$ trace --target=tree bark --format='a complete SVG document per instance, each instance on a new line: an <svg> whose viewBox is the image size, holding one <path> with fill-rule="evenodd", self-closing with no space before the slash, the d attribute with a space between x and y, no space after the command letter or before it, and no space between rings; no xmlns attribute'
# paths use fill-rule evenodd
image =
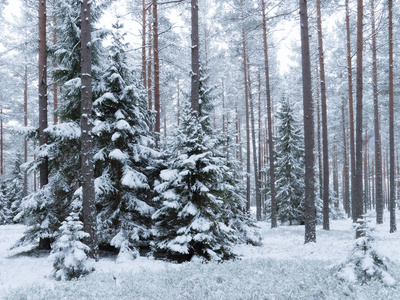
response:
<svg viewBox="0 0 400 300"><path fill-rule="evenodd" d="M363 158L362 154L363 150L363 101L363 0L358 0L357 5L357 82L356 99L357 103L356 108L356 154L356 166L354 183L353 206L353 222L357 222L358 219L362 217L363 213Z"/></svg>
<svg viewBox="0 0 400 300"><path fill-rule="evenodd" d="M192 70L191 75L191 106L192 110L198 113L200 108L199 99L199 36L198 13L198 0L191 0L191 22L192 26L191 41L191 66Z"/></svg>
<svg viewBox="0 0 400 300"><path fill-rule="evenodd" d="M272 116L271 93L269 67L268 45L267 34L266 16L265 7L265 0L262 0L262 6L263 28L263 39L264 57L265 75L266 83L267 105L268 131L268 140L269 162L270 190L271 204L271 228L277 227L277 212L275 194L275 179L274 160L273 156L274 150L274 146L272 124Z"/></svg>
<svg viewBox="0 0 400 300"><path fill-rule="evenodd" d="M156 112L155 125L154 131L158 134L156 138L156 148L158 148L159 137L161 125L160 104L160 74L159 57L158 24L158 0L153 0L153 46L154 80L154 108Z"/></svg>
<svg viewBox="0 0 400 300"><path fill-rule="evenodd" d="M374 144L375 150L375 191L376 213L376 220L377 224L383 224L383 203L382 180L381 151L379 124L380 117L379 116L378 94L377 65L377 51L376 40L375 17L375 9L374 0L371 0L371 9L372 31L372 43L373 65L373 87L374 109L374 130L375 140Z"/></svg>
<svg viewBox="0 0 400 300"><path fill-rule="evenodd" d="M53 85L53 123L55 126L58 122L58 116L56 112L58 108L58 87L56 82L54 82ZM54 26L53 35L53 45L56 45L57 41L56 26L56 18L57 17L53 16L53 22ZM57 65L54 61L53 66L54 70L57 66Z"/></svg>
<svg viewBox="0 0 400 300"><path fill-rule="evenodd" d="M48 126L48 119L47 114L48 110L47 105L47 58L46 35L46 0L39 0L39 145L42 146L47 144L48 134L44 131ZM40 187L45 186L48 182L48 157L43 157L40 166Z"/></svg>
<svg viewBox="0 0 400 300"><path fill-rule="evenodd" d="M322 159L321 138L321 116L320 109L321 111L320 98L320 89L317 88L316 91L317 97L316 101L317 119L317 143L318 165L318 179L319 187L319 199L323 200L323 170ZM316 65L316 75L318 79L319 74L318 63Z"/></svg>
<svg viewBox="0 0 400 300"><path fill-rule="evenodd" d="M320 70L320 77L321 99L322 126L323 152L323 183L324 187L323 194L323 230L329 230L329 163L328 142L327 119L327 110L326 87L325 70L324 57L323 42L321 12L321 5L320 0L317 0L317 17L318 39L319 60Z"/></svg>
<svg viewBox="0 0 400 300"><path fill-rule="evenodd" d="M94 178L93 142L91 133L92 127L92 73L91 34L91 0L83 0L81 4L81 85L82 83L81 92L81 160L82 182L82 214L85 232L89 233L88 244L90 248L89 256L93 258L98 259L97 233L95 199Z"/></svg>
<svg viewBox="0 0 400 300"><path fill-rule="evenodd" d="M305 243L316 242L316 209L315 207L314 180L314 114L312 95L312 84L310 60L309 32L308 27L308 23L307 0L299 0L300 11L301 44L302 60L302 71L303 93L304 125L305 155L305 211L304 215L305 219Z"/></svg>
<svg viewBox="0 0 400 300"><path fill-rule="evenodd" d="M394 87L393 76L393 32L393 0L388 0L389 22L389 144L390 159L389 176L390 184L389 191L390 195L389 199L390 215L390 233L397 231L396 224L396 210L395 187L395 157L394 144L395 140L394 135L394 96L393 91Z"/></svg>

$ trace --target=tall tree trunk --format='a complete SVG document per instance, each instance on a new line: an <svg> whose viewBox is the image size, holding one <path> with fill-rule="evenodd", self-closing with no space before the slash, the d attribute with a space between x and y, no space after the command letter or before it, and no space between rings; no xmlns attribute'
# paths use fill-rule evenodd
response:
<svg viewBox="0 0 400 300"><path fill-rule="evenodd" d="M305 155L305 211L304 215L305 219L305 243L316 242L316 213L314 187L314 133L314 113L312 95L312 84L310 60L309 32L308 27L308 23L307 0L299 0L300 12L301 43L302 61L302 71L303 93L304 125Z"/></svg>
<svg viewBox="0 0 400 300"><path fill-rule="evenodd" d="M152 90L152 69L153 59L152 54L153 50L152 33L152 22L148 21L148 41L147 45L148 49L147 62L147 83L148 99L149 109L152 110L153 108L153 103L152 99L153 95ZM152 11L149 7L148 11L148 15L149 19L152 19L152 15L151 11ZM151 131L155 130L154 129L153 125L150 126Z"/></svg>
<svg viewBox="0 0 400 300"><path fill-rule="evenodd" d="M266 12L265 11L265 0L262 0L262 6L263 28L263 39L264 55L265 75L266 83L267 105L268 131L268 140L269 162L270 190L271 204L271 228L277 227L277 211L275 195L275 179L274 160L273 156L274 150L273 134L272 125L272 115L271 94L269 68L268 44L267 37Z"/></svg>
<svg viewBox="0 0 400 300"><path fill-rule="evenodd" d="M321 7L320 0L317 0L317 16L318 38L319 59L320 71L321 102L322 124L323 153L323 182L324 186L323 195L323 230L329 230L329 163L328 142L327 119L326 86L325 71L324 58L323 41L322 28L321 11Z"/></svg>
<svg viewBox="0 0 400 300"><path fill-rule="evenodd" d="M354 116L353 93L353 87L352 56L351 51L350 28L350 17L349 0L345 0L346 10L346 26L347 46L348 78L349 107L350 139L350 158L351 180L351 204L352 209L351 210L351 214L353 214L353 203L355 188L355 181L354 183L356 171L355 162L355 143L354 120Z"/></svg>
<svg viewBox="0 0 400 300"><path fill-rule="evenodd" d="M250 65L249 59L247 59L248 75L249 97L250 106L251 126L252 143L253 151L253 158L254 174L256 194L256 217L257 221L261 221L261 200L260 187L259 172L258 165L257 150L256 143L255 124L254 107L254 103L252 93L251 82L250 69L249 65Z"/></svg>
<svg viewBox="0 0 400 300"><path fill-rule="evenodd" d="M47 140L48 136L45 130L48 126L48 122L47 113L48 110L47 105L47 59L46 36L46 0L40 0L39 3L39 145L42 146L47 144ZM48 182L48 158L44 157L40 165L40 187L45 186Z"/></svg>
<svg viewBox="0 0 400 300"><path fill-rule="evenodd" d="M142 75L143 85L146 90L147 88L147 74L146 55L146 5L145 0L142 0Z"/></svg>
<svg viewBox="0 0 400 300"><path fill-rule="evenodd" d="M335 200L334 206L337 208L339 208L339 183L338 166L337 147L336 142L336 138L334 138L333 155L333 190L334 194L333 196Z"/></svg>
<svg viewBox="0 0 400 300"><path fill-rule="evenodd" d="M375 190L376 212L376 220L377 224L383 224L383 207L382 180L381 151L379 124L380 117L379 116L378 93L377 66L377 51L376 40L375 17L375 11L374 0L371 0L371 9L372 31L372 43L373 65L373 87L374 109L374 130L375 140L374 144L375 148Z"/></svg>
<svg viewBox="0 0 400 300"><path fill-rule="evenodd" d="M322 160L321 139L321 124L320 115L321 117L320 110L320 95L318 87L316 90L317 95L316 99L317 115L317 143L318 163L318 169L319 189L319 197L322 201L323 197L323 189L324 191L323 184L323 173ZM318 78L319 74L318 64L316 64L316 75Z"/></svg>
<svg viewBox="0 0 400 300"><path fill-rule="evenodd" d="M365 135L364 146L364 192L364 213L368 212L367 211L369 200L369 194L368 175L368 133L367 126L365 126L365 132L364 137Z"/></svg>
<svg viewBox="0 0 400 300"><path fill-rule="evenodd" d="M356 112L357 112L356 119L356 170L354 182L353 214L353 222L356 222L363 214L363 159L362 155L363 149L363 111L363 0L358 0L357 9L357 78L356 101L357 99ZM357 232L357 236L361 233Z"/></svg>
<svg viewBox="0 0 400 300"><path fill-rule="evenodd" d="M0 109L0 146L0 170L1 180L3 180L4 170L4 151L3 134L3 109Z"/></svg>
<svg viewBox="0 0 400 300"><path fill-rule="evenodd" d="M346 128L345 107L345 102L343 99L342 108L342 115L343 137L343 157L344 179L344 187L343 200L344 208L348 216L350 216L350 193L349 172L349 162L348 158L347 145L348 137Z"/></svg>
<svg viewBox="0 0 400 300"><path fill-rule="evenodd" d="M29 65L25 64L24 71L24 127L28 127L28 116L27 118L28 112L28 66ZM28 193L28 181L27 170L24 170L24 179L23 192L23 196L26 197ZM24 140L24 163L27 163L28 159L28 149L27 138L25 135Z"/></svg>
<svg viewBox="0 0 400 300"><path fill-rule="evenodd" d="M158 0L153 0L153 46L154 80L154 108L156 112L155 125L154 131L158 134L160 134L161 123L160 106L160 74L159 57L158 24ZM157 135L156 142L156 147L158 147L159 135ZM193 27L193 22L192 25Z"/></svg>
<svg viewBox="0 0 400 300"><path fill-rule="evenodd" d="M251 193L250 188L251 190L250 174L251 170L250 159L250 152L251 154L250 145L250 131L249 108L248 90L247 71L247 65L246 42L246 36L244 26L242 23L242 35L243 57L243 66L244 76L245 96L246 118L246 130L247 152L247 163L246 174L247 180L246 205L247 211L250 211L251 197ZM242 21L244 24L244 16L242 10ZM241 0L241 7L243 11L243 0Z"/></svg>
<svg viewBox="0 0 400 300"><path fill-rule="evenodd" d="M191 23L192 27L191 40L191 65L192 69L191 76L191 107L193 111L199 112L200 107L199 98L199 39L198 16L198 0L191 0Z"/></svg>
<svg viewBox="0 0 400 300"><path fill-rule="evenodd" d="M89 256L93 258L98 259L97 233L95 200L94 177L93 142L91 133L92 127L92 76L91 31L91 0L83 0L81 4L81 85L82 83L81 92L81 156L82 186L82 214L85 232L89 233L88 244L90 248Z"/></svg>
<svg viewBox="0 0 400 300"><path fill-rule="evenodd" d="M389 141L390 145L389 149L390 153L390 186L389 190L390 194L389 200L390 214L390 232L392 233L396 231L396 210L395 187L395 168L394 131L394 111L393 76L393 63L394 65L393 56L393 24L392 9L393 2L392 0L388 0L389 22Z"/></svg>

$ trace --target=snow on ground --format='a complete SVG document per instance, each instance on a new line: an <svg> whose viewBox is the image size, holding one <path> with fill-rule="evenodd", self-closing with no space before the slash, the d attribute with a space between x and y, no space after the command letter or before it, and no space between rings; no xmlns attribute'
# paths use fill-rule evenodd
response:
<svg viewBox="0 0 400 300"><path fill-rule="evenodd" d="M317 243L304 244L304 226L281 226L271 231L269 223L263 222L259 223L263 240L262 247L254 247L247 245L239 245L235 249L242 259L221 264L215 263L204 264L196 263L174 264L143 257L128 263L115 263L115 257L102 258L96 265L96 272L77 281L65 282L57 282L49 277L52 267L46 253L30 256L13 256L15 252L8 250L24 231L25 227L21 225L10 225L0 226L0 299L162 299L213 299L338 299L400 299L400 282L392 289L376 282L364 286L340 281L328 266L339 262L345 259L354 242L354 231L351 220L331 221L331 231L323 231L321 226L317 226ZM388 215L383 225L375 226L374 213L370 213L372 227L376 227L374 247L391 259L395 280L400 281L400 232L389 234Z"/></svg>

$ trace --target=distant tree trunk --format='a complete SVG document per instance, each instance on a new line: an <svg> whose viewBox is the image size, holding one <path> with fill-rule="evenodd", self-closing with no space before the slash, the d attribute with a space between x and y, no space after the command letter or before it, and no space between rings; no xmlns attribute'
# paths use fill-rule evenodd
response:
<svg viewBox="0 0 400 300"><path fill-rule="evenodd" d="M247 69L247 65L246 42L246 37L245 32L244 25L242 25L242 34L243 56L243 66L244 76L245 96L246 118L246 129L247 151L247 166L246 170L247 184L246 200L247 206L247 211L250 211L251 197L251 193L250 188L251 190L250 174L251 170L250 159L250 152L251 154L250 145L250 134L249 105L248 92ZM244 17L242 11L242 20L244 23ZM242 8L243 10L243 0L241 2Z"/></svg>
<svg viewBox="0 0 400 300"><path fill-rule="evenodd" d="M55 126L58 122L58 116L56 112L58 108L58 87L56 82L54 82L53 85L53 123ZM53 16L53 22L54 26L53 35L53 45L56 45L57 41L56 26L56 18L57 17ZM56 63L53 63L53 67L54 69L58 66L57 65Z"/></svg>
<svg viewBox="0 0 400 300"><path fill-rule="evenodd" d="M321 117L320 108L321 110L320 103L320 95L318 87L316 90L317 94L316 104L317 112L317 143L318 163L318 169L319 189L319 197L322 201L323 197L323 189L324 191L323 184L323 170L322 161L321 140ZM318 77L319 75L318 64L316 64L316 76Z"/></svg>
<svg viewBox="0 0 400 300"><path fill-rule="evenodd" d="M257 221L261 221L261 200L260 187L259 172L258 165L257 150L256 143L255 124L254 107L254 103L252 94L251 81L250 70L249 66L250 64L249 60L247 60L248 64L248 79L250 107L251 125L252 144L253 150L253 156L254 176L255 180L256 198L256 217Z"/></svg>
<svg viewBox="0 0 400 300"><path fill-rule="evenodd" d="M28 66L29 65L25 64L24 71L24 127L26 128L28 125L28 116L27 118L28 112ZM24 170L24 180L23 193L23 197L26 197L28 194L28 181L27 170ZM27 163L28 159L28 151L27 138L25 135L24 140L24 163Z"/></svg>
<svg viewBox="0 0 400 300"><path fill-rule="evenodd" d="M376 40L375 17L375 13L374 0L371 0L371 9L372 31L372 38L373 70L373 87L374 109L374 123L375 143L374 141L375 149L375 191L376 213L376 220L377 224L383 224L383 203L382 180L381 151L379 124L380 117L379 116L378 93L377 66L377 51Z"/></svg>
<svg viewBox="0 0 400 300"><path fill-rule="evenodd" d="M362 113L363 107L363 0L358 0L357 11L357 82L356 98L357 102L356 111L357 112L356 119L356 167L353 204L353 222L356 222L363 215L363 159L362 155L363 149L363 117Z"/></svg>
<svg viewBox="0 0 400 300"><path fill-rule="evenodd" d="M263 202L263 193L261 189L261 182L263 182L263 171L262 173L263 167L263 144L264 146L263 140L262 129L262 115L261 110L262 112L261 103L261 75L259 71L258 74L258 143L259 147L258 156L259 161L258 168L259 177L260 185L261 203L263 207L264 200Z"/></svg>
<svg viewBox="0 0 400 300"><path fill-rule="evenodd" d="M39 3L39 145L42 146L47 144L47 140L48 136L45 130L48 126L48 122L47 113L48 110L47 105L47 58L46 35L46 0L40 0ZM40 165L40 187L45 186L48 182L48 158L44 157Z"/></svg>
<svg viewBox="0 0 400 300"><path fill-rule="evenodd" d="M395 187L395 155L394 144L395 140L394 135L394 111L393 76L393 63L394 65L393 56L393 23L392 10L393 0L388 0L389 22L389 141L390 145L389 149L390 153L390 186L389 190L390 194L389 200L390 214L390 233L397 231L396 224L396 210Z"/></svg>
<svg viewBox="0 0 400 300"><path fill-rule="evenodd" d="M158 24L158 0L153 0L153 46L154 80L154 108L156 112L155 125L154 131L158 134L160 133L161 124L160 105L160 74L159 57ZM158 147L159 135L158 135L156 139L156 147Z"/></svg>
<svg viewBox="0 0 400 300"><path fill-rule="evenodd" d="M152 38L152 22L148 22L148 41L147 45L148 49L147 64L147 83L148 99L149 109L151 110L153 109L152 96L153 96L152 89L152 63L153 65L152 58L153 47ZM151 9L148 9L148 14L149 19L152 19ZM154 126L152 124L149 128L153 131L154 130Z"/></svg>
<svg viewBox="0 0 400 300"><path fill-rule="evenodd" d="M91 133L92 127L92 76L91 32L91 0L83 0L81 4L81 85L82 83L81 92L81 157L82 185L82 215L84 226L84 231L89 233L88 244L90 248L89 256L98 260L98 251L96 225L95 191L94 186L94 171L93 148L93 142Z"/></svg>
<svg viewBox="0 0 400 300"><path fill-rule="evenodd" d="M224 80L222 77L222 129L224 136L225 134L225 91Z"/></svg>
<svg viewBox="0 0 400 300"><path fill-rule="evenodd" d="M3 137L3 109L0 109L0 146L0 170L1 180L3 180L4 170L3 162L4 160L4 155L3 148L4 150Z"/></svg>
<svg viewBox="0 0 400 300"><path fill-rule="evenodd" d="M143 85L146 90L147 88L147 76L146 53L146 5L145 0L142 0L142 75Z"/></svg>
<svg viewBox="0 0 400 300"><path fill-rule="evenodd" d="M177 83L177 124L179 128L180 125L180 83L178 78Z"/></svg>
<svg viewBox="0 0 400 300"><path fill-rule="evenodd" d="M266 19L265 4L265 0L262 0L262 6L263 28L263 41L264 55L265 75L266 83L267 105L268 131L268 140L269 162L270 190L271 204L271 228L277 227L277 211L275 195L275 175L273 154L274 148L273 136L272 123L272 116L271 93L269 71L269 61L268 50L267 31Z"/></svg>
<svg viewBox="0 0 400 300"><path fill-rule="evenodd" d="M337 148L336 142L336 138L334 138L333 155L333 179L333 189L335 201L334 206L337 208L339 208L339 182L338 167Z"/></svg>
<svg viewBox="0 0 400 300"><path fill-rule="evenodd" d="M344 179L344 187L343 200L344 208L348 216L350 216L350 193L349 172L349 164L347 148L347 143L348 137L346 128L345 107L345 101L343 101L342 106L342 115L343 137L343 157Z"/></svg>
<svg viewBox="0 0 400 300"><path fill-rule="evenodd" d="M316 242L316 210L315 205L314 182L314 123L312 93L312 84L310 60L309 33L308 24L307 0L299 0L300 12L301 41L302 63L303 100L304 118L304 129L305 151L305 210L304 214L305 220L305 243Z"/></svg>
<svg viewBox="0 0 400 300"><path fill-rule="evenodd" d="M319 59L320 71L320 85L321 91L322 125L323 153L323 182L324 186L323 195L323 230L329 230L329 164L328 141L327 120L326 85L325 72L324 57L323 42L321 14L321 7L320 0L317 0L317 16L318 38Z"/></svg>
<svg viewBox="0 0 400 300"><path fill-rule="evenodd" d="M365 126L365 132L364 137L365 135L364 146L364 192L364 213L366 213L368 208L369 198L369 194L368 175L368 133L367 126Z"/></svg>
<svg viewBox="0 0 400 300"><path fill-rule="evenodd" d="M352 58L351 51L350 28L350 17L349 0L345 0L346 10L346 26L347 46L348 78L349 107L350 139L350 157L351 179L351 201L352 205L351 214L353 214L353 203L355 188L355 181L354 183L356 171L355 162L355 144L354 121L354 114L353 95L353 91Z"/></svg>

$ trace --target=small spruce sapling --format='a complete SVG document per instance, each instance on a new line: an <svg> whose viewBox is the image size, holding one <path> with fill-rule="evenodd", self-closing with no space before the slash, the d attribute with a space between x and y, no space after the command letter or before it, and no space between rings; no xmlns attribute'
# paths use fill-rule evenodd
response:
<svg viewBox="0 0 400 300"><path fill-rule="evenodd" d="M91 273L94 269L93 265L94 261L88 258L87 253L91 249L81 241L90 235L83 231L83 225L79 218L78 214L72 212L62 224L60 228L61 235L60 236L53 245L53 249L49 258L53 261L53 270L52 274L56 280L70 280L74 278L78 278L84 275Z"/></svg>
<svg viewBox="0 0 400 300"><path fill-rule="evenodd" d="M396 282L388 272L389 266L387 258L381 255L378 251L374 249L372 244L373 238L372 234L373 229L367 225L371 221L367 221L364 214L363 219L359 219L356 226L356 236L360 236L356 240L353 248L350 252L345 262L339 265L337 269L337 275L340 279L351 282L357 282L364 284L372 280L378 280L388 286L393 286Z"/></svg>

